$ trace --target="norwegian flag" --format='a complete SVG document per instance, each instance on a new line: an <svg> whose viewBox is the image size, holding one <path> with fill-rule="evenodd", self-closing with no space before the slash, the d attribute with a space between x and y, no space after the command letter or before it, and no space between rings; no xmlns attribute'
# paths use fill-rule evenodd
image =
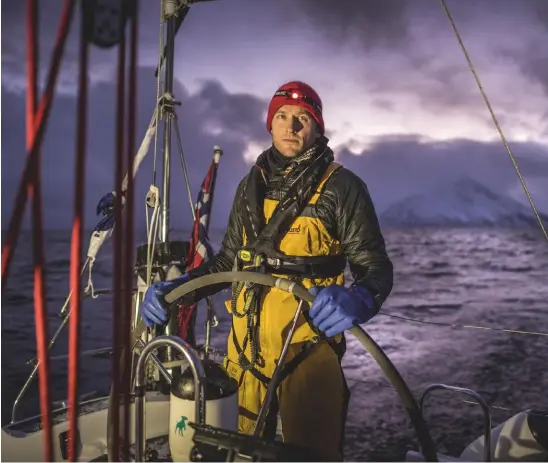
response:
<svg viewBox="0 0 548 463"><path fill-rule="evenodd" d="M208 234L213 196L220 156L223 152L216 146L213 159L209 167L199 192L197 202L195 206L195 219L191 236L188 256L186 261L187 267L187 271L197 267L208 260L213 256L213 251L209 242ZM180 306L179 311L179 336L186 340L191 320L197 304L187 306Z"/></svg>

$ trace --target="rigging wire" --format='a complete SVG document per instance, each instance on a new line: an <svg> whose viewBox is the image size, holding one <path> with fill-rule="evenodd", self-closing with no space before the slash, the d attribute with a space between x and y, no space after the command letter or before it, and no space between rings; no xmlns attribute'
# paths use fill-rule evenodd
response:
<svg viewBox="0 0 548 463"><path fill-rule="evenodd" d="M480 91L490 113L497 130L506 149L527 197L529 203L544 235L544 236L548 242L548 233L545 228L541 217L536 208L533 200L527 187L516 160L508 143L496 116L473 64L448 8L445 0L440 0L442 6L463 53Z"/></svg>
<svg viewBox="0 0 548 463"><path fill-rule="evenodd" d="M156 131L154 141L153 170L152 184L156 186L157 162L158 134L158 123L162 116L160 102L160 95L163 94L162 75L162 69L164 60L162 59L164 48L164 29L165 19L164 15L165 9L165 0L160 0L160 22L159 43L157 75L156 90L156 107L155 105L156 113Z"/></svg>
<svg viewBox="0 0 548 463"><path fill-rule="evenodd" d="M158 58L156 82L156 93L155 110L154 114L156 130L154 136L153 170L151 190L152 194L152 216L149 220L149 210L150 204L145 204L145 212L147 227L147 248L146 279L145 284L148 286L151 282L155 246L157 239L159 227L159 215L160 211L159 196L159 192L156 187L158 147L158 136L159 122L163 116L163 108L160 95L164 93L162 76L164 43L165 5L165 0L160 0L160 26L158 50Z"/></svg>
<svg viewBox="0 0 548 463"><path fill-rule="evenodd" d="M197 205L194 204L192 198L190 182L185 158L183 148L181 137L178 126L178 119L174 111L173 114L169 117L173 117L179 153L184 176L186 185L188 198L191 212L193 220L193 223L196 219L196 210Z"/></svg>
<svg viewBox="0 0 548 463"><path fill-rule="evenodd" d="M548 336L548 332L541 332L522 330L509 329L496 327L491 327L475 325L454 324L452 323L429 321L423 320L392 314L382 311L380 311L379 314L385 316L418 323L456 328L473 329L479 329L493 331L497 331L516 334L522 334L538 336Z"/></svg>

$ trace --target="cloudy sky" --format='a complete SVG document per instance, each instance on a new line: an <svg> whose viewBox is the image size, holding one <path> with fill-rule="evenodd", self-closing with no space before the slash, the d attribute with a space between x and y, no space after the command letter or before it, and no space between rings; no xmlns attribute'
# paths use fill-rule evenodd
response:
<svg viewBox="0 0 548 463"><path fill-rule="evenodd" d="M327 130L338 161L357 172L369 186L379 213L394 201L467 176L479 180L494 191L527 202L520 183L443 10L438 0L262 0L220 0L193 5L176 39L175 95L182 103L178 110L179 124L195 196L212 156L212 146L218 144L224 148L215 198L213 227L224 227L236 186L258 154L270 144L264 121L269 98L281 83L296 79L310 83L322 97ZM542 0L446 0L535 201L540 210L548 211L548 1ZM73 212L73 190L76 106L75 102L79 16L75 15L43 151L44 192L47 227L69 226ZM25 105L25 2L2 2L2 226L6 227L24 161ZM114 151L116 50L91 50L89 126L86 201L86 225L95 225L94 207L102 195L114 188ZM139 144L152 114L156 92L154 68L157 61L159 30L159 1L141 0L138 94ZM59 0L43 0L41 4L40 45L43 82L63 2ZM173 176L179 179L172 187L172 226L188 226L190 214L178 155L174 158ZM152 151L139 171L136 209L137 217L144 227L144 196L152 180Z"/></svg>

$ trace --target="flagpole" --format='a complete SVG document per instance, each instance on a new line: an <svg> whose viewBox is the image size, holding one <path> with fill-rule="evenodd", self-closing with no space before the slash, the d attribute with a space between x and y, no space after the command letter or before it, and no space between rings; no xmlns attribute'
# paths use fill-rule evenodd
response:
<svg viewBox="0 0 548 463"><path fill-rule="evenodd" d="M218 326L218 320L215 311L213 302L213 298L210 296L206 298L207 306L207 310L205 328L204 359L208 359L211 347L211 331L212 327ZM220 159L223 153L222 149L218 146L214 146L214 162L218 167ZM214 191L214 187L210 193L210 218L212 215L213 207ZM207 232L209 232L209 221L208 226Z"/></svg>

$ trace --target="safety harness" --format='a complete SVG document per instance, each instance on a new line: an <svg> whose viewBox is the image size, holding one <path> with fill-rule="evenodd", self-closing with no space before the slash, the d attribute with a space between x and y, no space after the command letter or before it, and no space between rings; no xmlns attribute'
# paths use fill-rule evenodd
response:
<svg viewBox="0 0 548 463"><path fill-rule="evenodd" d="M251 171L245 186L242 198L244 205L243 221L246 243L235 258L234 270L242 271L266 272L285 276L299 282L304 278L326 278L335 277L343 272L346 264L345 255L301 257L288 255L279 250L278 245L297 217L299 217L316 192L321 181L341 166L333 162L333 153L328 147L319 145L314 147L299 157L302 163L303 156L309 163L299 172L283 197L278 203L267 224L262 206L265 195L265 187L268 181L260 162L261 156ZM259 285L238 282L233 284L232 290L231 311L234 317L241 318L247 317L247 331L241 346L238 340L233 321L232 328L233 343L238 355L238 362L241 369L250 372L260 381L267 385L272 380L255 367L261 365L258 327L259 329L261 310L261 300L264 289ZM317 342L323 338L318 330L310 323L317 335L314 340L303 342L300 351L283 366L280 373L278 386L306 357ZM237 301L245 286L243 312L237 312ZM328 340L339 356L343 353L339 351L344 347ZM250 344L250 360L245 354L248 343ZM317 155L318 148L323 150Z"/></svg>

